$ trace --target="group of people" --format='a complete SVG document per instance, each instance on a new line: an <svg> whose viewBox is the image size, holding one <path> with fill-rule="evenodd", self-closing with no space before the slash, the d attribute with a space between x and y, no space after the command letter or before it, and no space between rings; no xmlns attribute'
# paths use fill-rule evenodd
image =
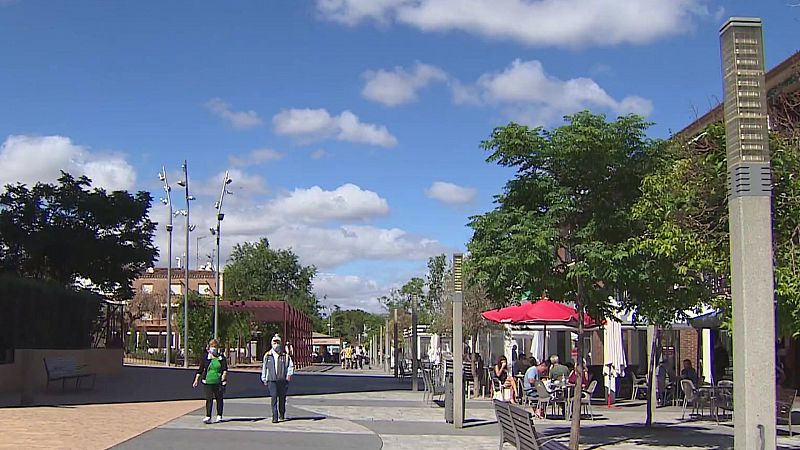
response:
<svg viewBox="0 0 800 450"><path fill-rule="evenodd" d="M203 420L205 424L223 422L224 394L227 384L228 366L226 358L219 348L219 343L215 338L209 341L206 353L200 360L193 383L193 387L204 386L206 403L206 415ZM261 381L267 388L271 398L272 422L277 423L286 419L286 399L289 383L292 379L294 372L294 366L291 355L286 350L279 335L275 335L271 341L271 348L264 354L261 375ZM212 420L213 403L216 402L216 418Z"/></svg>
<svg viewBox="0 0 800 450"><path fill-rule="evenodd" d="M502 387L509 390L511 402L515 403L520 399L520 395L515 377L520 376L525 393L530 397L537 397L536 384L540 379L547 390L552 392L556 385L577 385L578 377L574 363L569 361L561 365L558 355L552 355L549 359L540 363L532 356L522 356L517 359L509 370L507 358L501 355L492 370L492 377L497 379ZM589 374L584 362L582 373L581 382L583 389L589 385Z"/></svg>
<svg viewBox="0 0 800 450"><path fill-rule="evenodd" d="M367 355L365 349L360 345L354 348L352 345L347 345L341 355L341 369L363 369L364 364L367 359Z"/></svg>

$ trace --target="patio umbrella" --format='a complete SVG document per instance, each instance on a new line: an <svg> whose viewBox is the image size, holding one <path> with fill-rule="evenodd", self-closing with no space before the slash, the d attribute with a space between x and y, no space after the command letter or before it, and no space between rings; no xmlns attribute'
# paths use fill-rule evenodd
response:
<svg viewBox="0 0 800 450"><path fill-rule="evenodd" d="M611 392L616 392L616 387L615 378L623 376L626 365L626 360L623 345L621 323L613 318L606 321L604 332L604 365L603 372L608 395L608 406L611 407Z"/></svg>

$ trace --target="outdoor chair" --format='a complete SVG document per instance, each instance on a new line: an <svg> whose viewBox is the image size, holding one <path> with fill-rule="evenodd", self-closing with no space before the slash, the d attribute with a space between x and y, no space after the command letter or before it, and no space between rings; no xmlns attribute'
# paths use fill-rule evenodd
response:
<svg viewBox="0 0 800 450"><path fill-rule="evenodd" d="M428 369L422 369L422 378L424 387L423 398L423 402L427 403L429 394L431 393L430 370Z"/></svg>
<svg viewBox="0 0 800 450"><path fill-rule="evenodd" d="M594 420L592 411L591 406L591 399L596 389L598 384L597 380L592 380L585 390L581 394L581 404L586 414L590 416L591 420Z"/></svg>
<svg viewBox="0 0 800 450"><path fill-rule="evenodd" d="M519 450L568 450L567 446L554 440L554 438L546 438L536 432L530 411L518 406L505 402L495 400L493 401L497 422L500 426L500 436L499 449L502 450L505 443L509 443Z"/></svg>
<svg viewBox="0 0 800 450"><path fill-rule="evenodd" d="M536 408L537 411L540 410L544 412L544 417L546 417L547 406L551 406L555 414L554 407L554 398L552 393L548 391L545 385L541 380L537 380L534 386L538 396Z"/></svg>
<svg viewBox="0 0 800 450"><path fill-rule="evenodd" d="M778 420L787 420L788 426L789 436L793 437L792 426L792 413L794 401L798 390L777 387L776 410L776 415Z"/></svg>
<svg viewBox="0 0 800 450"><path fill-rule="evenodd" d="M637 400L639 392L647 392L648 388L646 375L643 377L639 377L634 373L632 373L632 393L631 400Z"/></svg>
<svg viewBox="0 0 800 450"><path fill-rule="evenodd" d="M684 420L687 405L691 403L692 407L693 407L692 412L693 413L697 411L699 402L699 397L696 389L693 382L687 379L682 379L684 380L680 380L681 390L683 391L682 414L681 419Z"/></svg>
<svg viewBox="0 0 800 450"><path fill-rule="evenodd" d="M719 422L719 411L722 410L724 419L725 412L729 412L732 418L734 407L733 390L732 381L729 387L721 381L715 390L714 398L715 400L715 415L718 424Z"/></svg>
<svg viewBox="0 0 800 450"><path fill-rule="evenodd" d="M492 385L493 391L492 395L495 399L503 401L510 401L510 390L506 388L502 382L496 377L492 377Z"/></svg>

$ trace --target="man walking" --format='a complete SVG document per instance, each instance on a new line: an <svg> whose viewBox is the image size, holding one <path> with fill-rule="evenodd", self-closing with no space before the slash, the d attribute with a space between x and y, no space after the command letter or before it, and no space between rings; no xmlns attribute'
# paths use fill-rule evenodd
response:
<svg viewBox="0 0 800 450"><path fill-rule="evenodd" d="M282 345L280 336L276 334L272 340L272 348L264 355L261 378L262 382L267 385L271 398L272 422L275 423L285 420L286 402L286 397L289 383L293 375L294 368L291 356L286 353Z"/></svg>

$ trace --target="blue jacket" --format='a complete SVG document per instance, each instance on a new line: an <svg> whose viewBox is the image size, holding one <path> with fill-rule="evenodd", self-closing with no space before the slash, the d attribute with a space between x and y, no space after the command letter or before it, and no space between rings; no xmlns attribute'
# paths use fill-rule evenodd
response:
<svg viewBox="0 0 800 450"><path fill-rule="evenodd" d="M270 349L264 356L261 375L261 379L264 384L275 381L285 381L293 375L294 369L293 362L290 356L285 353L277 353Z"/></svg>

